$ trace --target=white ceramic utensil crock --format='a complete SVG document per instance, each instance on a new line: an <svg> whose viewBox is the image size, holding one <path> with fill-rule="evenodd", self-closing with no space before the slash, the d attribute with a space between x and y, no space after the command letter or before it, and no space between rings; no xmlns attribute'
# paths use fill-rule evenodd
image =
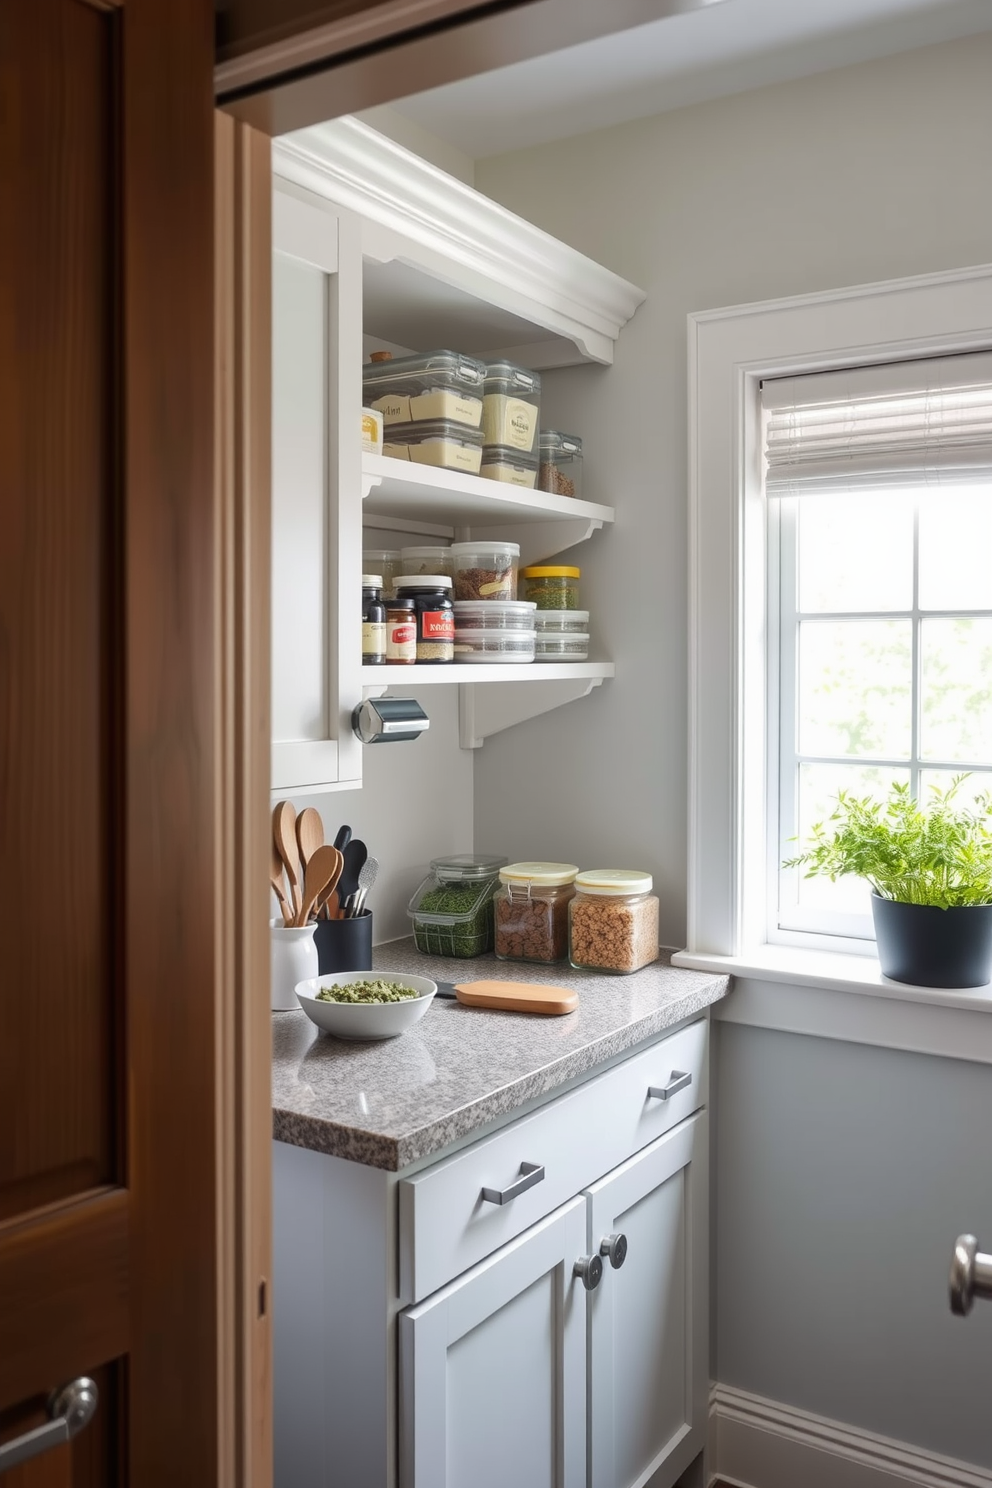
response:
<svg viewBox="0 0 992 1488"><path fill-rule="evenodd" d="M295 994L295 987L301 981L318 976L318 956L314 940L315 922L301 927L285 926L276 919L270 923L271 945L271 1009L281 1011L298 1010L300 1005Z"/></svg>

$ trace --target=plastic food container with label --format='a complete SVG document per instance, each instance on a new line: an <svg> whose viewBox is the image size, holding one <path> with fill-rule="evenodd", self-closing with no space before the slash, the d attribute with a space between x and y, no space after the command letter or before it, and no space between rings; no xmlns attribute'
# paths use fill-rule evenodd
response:
<svg viewBox="0 0 992 1488"><path fill-rule="evenodd" d="M397 599L412 599L414 603L417 630L416 647L416 660L418 664L445 664L453 662L454 628L454 612L450 594L452 580L446 575L423 575L399 576L396 581Z"/></svg>
<svg viewBox="0 0 992 1488"><path fill-rule="evenodd" d="M538 470L538 461L532 456L508 447L486 445L483 450L480 475L484 478L526 489L533 489L536 485Z"/></svg>
<svg viewBox="0 0 992 1488"><path fill-rule="evenodd" d="M508 860L501 856L465 854L431 860L429 874L422 882L409 902L408 914L412 921L416 948L425 954L469 958L486 953L493 947L493 917L491 901L498 884L498 873Z"/></svg>
<svg viewBox="0 0 992 1488"><path fill-rule="evenodd" d="M482 460L483 444L481 431L450 420L389 425L383 447L384 455L442 468L458 470L470 474L478 474Z"/></svg>
<svg viewBox="0 0 992 1488"><path fill-rule="evenodd" d="M613 973L630 973L655 961L658 954L658 899L653 893L652 875L639 870L585 870L575 877L575 895L569 905L569 961L574 968Z"/></svg>
<svg viewBox="0 0 992 1488"><path fill-rule="evenodd" d="M363 368L363 401L381 414L387 428L398 423L445 420L475 429L479 429L482 417L486 364L449 350L437 351L398 358L386 355Z"/></svg>
<svg viewBox="0 0 992 1488"><path fill-rule="evenodd" d="M396 575L405 571L401 566L401 550L363 548L362 561L363 572L372 572L381 575L383 598L388 599L394 596L394 582Z"/></svg>
<svg viewBox="0 0 992 1488"><path fill-rule="evenodd" d="M381 412L374 409L362 408L362 449L364 453L381 454L383 443L383 418Z"/></svg>
<svg viewBox="0 0 992 1488"><path fill-rule="evenodd" d="M538 488L547 492L573 498L582 498L582 442L579 437L551 430L541 430L539 438L539 459Z"/></svg>
<svg viewBox="0 0 992 1488"><path fill-rule="evenodd" d="M535 607L534 618L534 626L539 635L543 633L562 635L588 633L590 612L585 610L542 610Z"/></svg>
<svg viewBox="0 0 992 1488"><path fill-rule="evenodd" d="M450 573L450 544L445 542L405 547L400 550L401 567L398 572L405 575L415 575L419 573Z"/></svg>
<svg viewBox="0 0 992 1488"><path fill-rule="evenodd" d="M489 364L485 378L482 423L485 445L537 454L540 417L541 378L538 373L505 361Z"/></svg>
<svg viewBox="0 0 992 1488"><path fill-rule="evenodd" d="M461 629L474 630L500 630L534 632L537 614L536 607L531 601L462 601L456 600L454 604L456 635Z"/></svg>
<svg viewBox="0 0 992 1488"><path fill-rule="evenodd" d="M453 543L449 551L454 581L454 596L456 600L487 601L512 601L517 599L517 580L520 548L515 542L481 541Z"/></svg>
<svg viewBox="0 0 992 1488"><path fill-rule="evenodd" d="M506 664L519 663L532 663L535 659L535 632L487 629L471 630L458 628L455 633L454 648L454 659L456 663Z"/></svg>
<svg viewBox="0 0 992 1488"><path fill-rule="evenodd" d="M568 952L568 905L574 894L573 882L578 871L576 865L545 862L520 862L502 868L499 873L500 885L494 896L495 954L500 959L549 963L564 960Z"/></svg>
<svg viewBox="0 0 992 1488"><path fill-rule="evenodd" d="M523 569L521 576L524 580L525 598L536 603L538 610L577 610L579 606L579 594L578 585L581 574L580 568L567 566L530 566Z"/></svg>
<svg viewBox="0 0 992 1488"><path fill-rule="evenodd" d="M590 635L582 633L559 633L535 632L535 661L583 661L588 659Z"/></svg>

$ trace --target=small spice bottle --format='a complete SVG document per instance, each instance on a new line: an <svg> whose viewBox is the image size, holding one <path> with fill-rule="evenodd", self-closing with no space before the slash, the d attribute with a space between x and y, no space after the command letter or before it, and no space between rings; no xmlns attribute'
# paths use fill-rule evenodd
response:
<svg viewBox="0 0 992 1488"><path fill-rule="evenodd" d="M386 602L386 665L414 665L417 658L417 627L415 603L412 598L391 599Z"/></svg>
<svg viewBox="0 0 992 1488"><path fill-rule="evenodd" d="M650 874L628 870L589 870L577 874L574 882L575 894L569 905L569 959L572 967L610 973L630 973L654 961L658 954L658 898L652 893L653 881Z"/></svg>
<svg viewBox="0 0 992 1488"><path fill-rule="evenodd" d="M452 578L442 575L419 574L397 577L395 583L398 599L413 599L416 618L416 660L418 664L448 664L454 661L454 611L451 596Z"/></svg>
<svg viewBox="0 0 992 1488"><path fill-rule="evenodd" d="M386 611L381 597L382 579L379 574L362 574L362 665L385 665L386 655Z"/></svg>
<svg viewBox="0 0 992 1488"><path fill-rule="evenodd" d="M568 950L568 905L574 894L573 882L578 871L576 865L542 862L520 862L499 870L500 886L494 897L495 953L501 959L549 963L564 960Z"/></svg>

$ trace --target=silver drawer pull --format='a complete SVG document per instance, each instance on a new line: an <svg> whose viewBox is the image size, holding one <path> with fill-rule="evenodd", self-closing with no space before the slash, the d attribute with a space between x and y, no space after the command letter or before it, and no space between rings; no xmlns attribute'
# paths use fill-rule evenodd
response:
<svg viewBox="0 0 992 1488"><path fill-rule="evenodd" d="M88 1425L96 1410L99 1396L96 1383L89 1378L81 1377L70 1382L54 1395L49 1404L49 1422L0 1445L0 1475L50 1449L69 1441Z"/></svg>
<svg viewBox="0 0 992 1488"><path fill-rule="evenodd" d="M953 1250L949 1282L951 1311L958 1316L967 1316L975 1298L992 1298L992 1256L978 1251L978 1241L974 1235L964 1234L957 1238Z"/></svg>
<svg viewBox="0 0 992 1488"><path fill-rule="evenodd" d="M483 1187L481 1191L482 1200L495 1204L502 1205L511 1201L524 1192L541 1182L545 1176L545 1166L522 1162L520 1166L520 1176L504 1190L500 1190Z"/></svg>
<svg viewBox="0 0 992 1488"><path fill-rule="evenodd" d="M691 1085L692 1077L690 1073L673 1070L668 1083L662 1087L656 1087L652 1086L648 1088L648 1096L661 1100L667 1100L678 1092Z"/></svg>

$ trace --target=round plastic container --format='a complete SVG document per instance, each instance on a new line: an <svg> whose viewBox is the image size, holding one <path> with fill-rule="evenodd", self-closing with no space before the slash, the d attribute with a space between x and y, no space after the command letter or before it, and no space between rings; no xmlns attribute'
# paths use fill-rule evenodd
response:
<svg viewBox="0 0 992 1488"><path fill-rule="evenodd" d="M448 551L454 582L454 597L456 601L513 601L517 599L517 581L520 548L516 543L491 541L453 543Z"/></svg>
<svg viewBox="0 0 992 1488"><path fill-rule="evenodd" d="M495 951L499 959L549 963L566 959L568 947L568 905L574 894L573 881L578 871L576 865L544 862L520 862L499 870L500 886L494 897Z"/></svg>
<svg viewBox="0 0 992 1488"><path fill-rule="evenodd" d="M398 552L402 564L396 572L403 575L450 573L450 544L440 543L405 547Z"/></svg>
<svg viewBox="0 0 992 1488"><path fill-rule="evenodd" d="M535 632L492 629L471 630L456 629L454 644L454 662L459 663L503 664L528 663L535 661Z"/></svg>
<svg viewBox="0 0 992 1488"><path fill-rule="evenodd" d="M574 880L575 894L569 905L569 960L573 968L620 974L633 972L655 961L658 954L658 898L652 893L653 883L651 875L639 871L606 869L581 871Z"/></svg>
<svg viewBox="0 0 992 1488"><path fill-rule="evenodd" d="M377 549L363 549L362 562L363 572L381 574L383 595L384 599L395 597L393 587L395 576L404 571L401 565L401 550Z"/></svg>
<svg viewBox="0 0 992 1488"><path fill-rule="evenodd" d="M564 634L535 633L535 661L579 661L588 659L589 643L589 635L580 633Z"/></svg>
<svg viewBox="0 0 992 1488"><path fill-rule="evenodd" d="M534 631L537 612L533 602L521 601L456 601L454 605L456 633L461 629L472 630L483 630Z"/></svg>
<svg viewBox="0 0 992 1488"><path fill-rule="evenodd" d="M589 610L540 610L535 607L534 626L539 635L543 633L563 634L584 633L588 631L589 621Z"/></svg>
<svg viewBox="0 0 992 1488"><path fill-rule="evenodd" d="M493 919L491 901L498 884L498 873L508 860L502 856L465 854L431 860L429 873L410 900L407 912L413 923L416 948L425 954L467 958L478 956L493 948Z"/></svg>
<svg viewBox="0 0 992 1488"><path fill-rule="evenodd" d="M582 498L582 438L556 431L542 429L539 438L539 459L538 486L542 491L569 497Z"/></svg>
<svg viewBox="0 0 992 1488"><path fill-rule="evenodd" d="M525 567L520 575L524 582L524 598L535 602L539 610L577 610L579 606L579 592L578 585L581 574L580 568L567 566L542 566Z"/></svg>

